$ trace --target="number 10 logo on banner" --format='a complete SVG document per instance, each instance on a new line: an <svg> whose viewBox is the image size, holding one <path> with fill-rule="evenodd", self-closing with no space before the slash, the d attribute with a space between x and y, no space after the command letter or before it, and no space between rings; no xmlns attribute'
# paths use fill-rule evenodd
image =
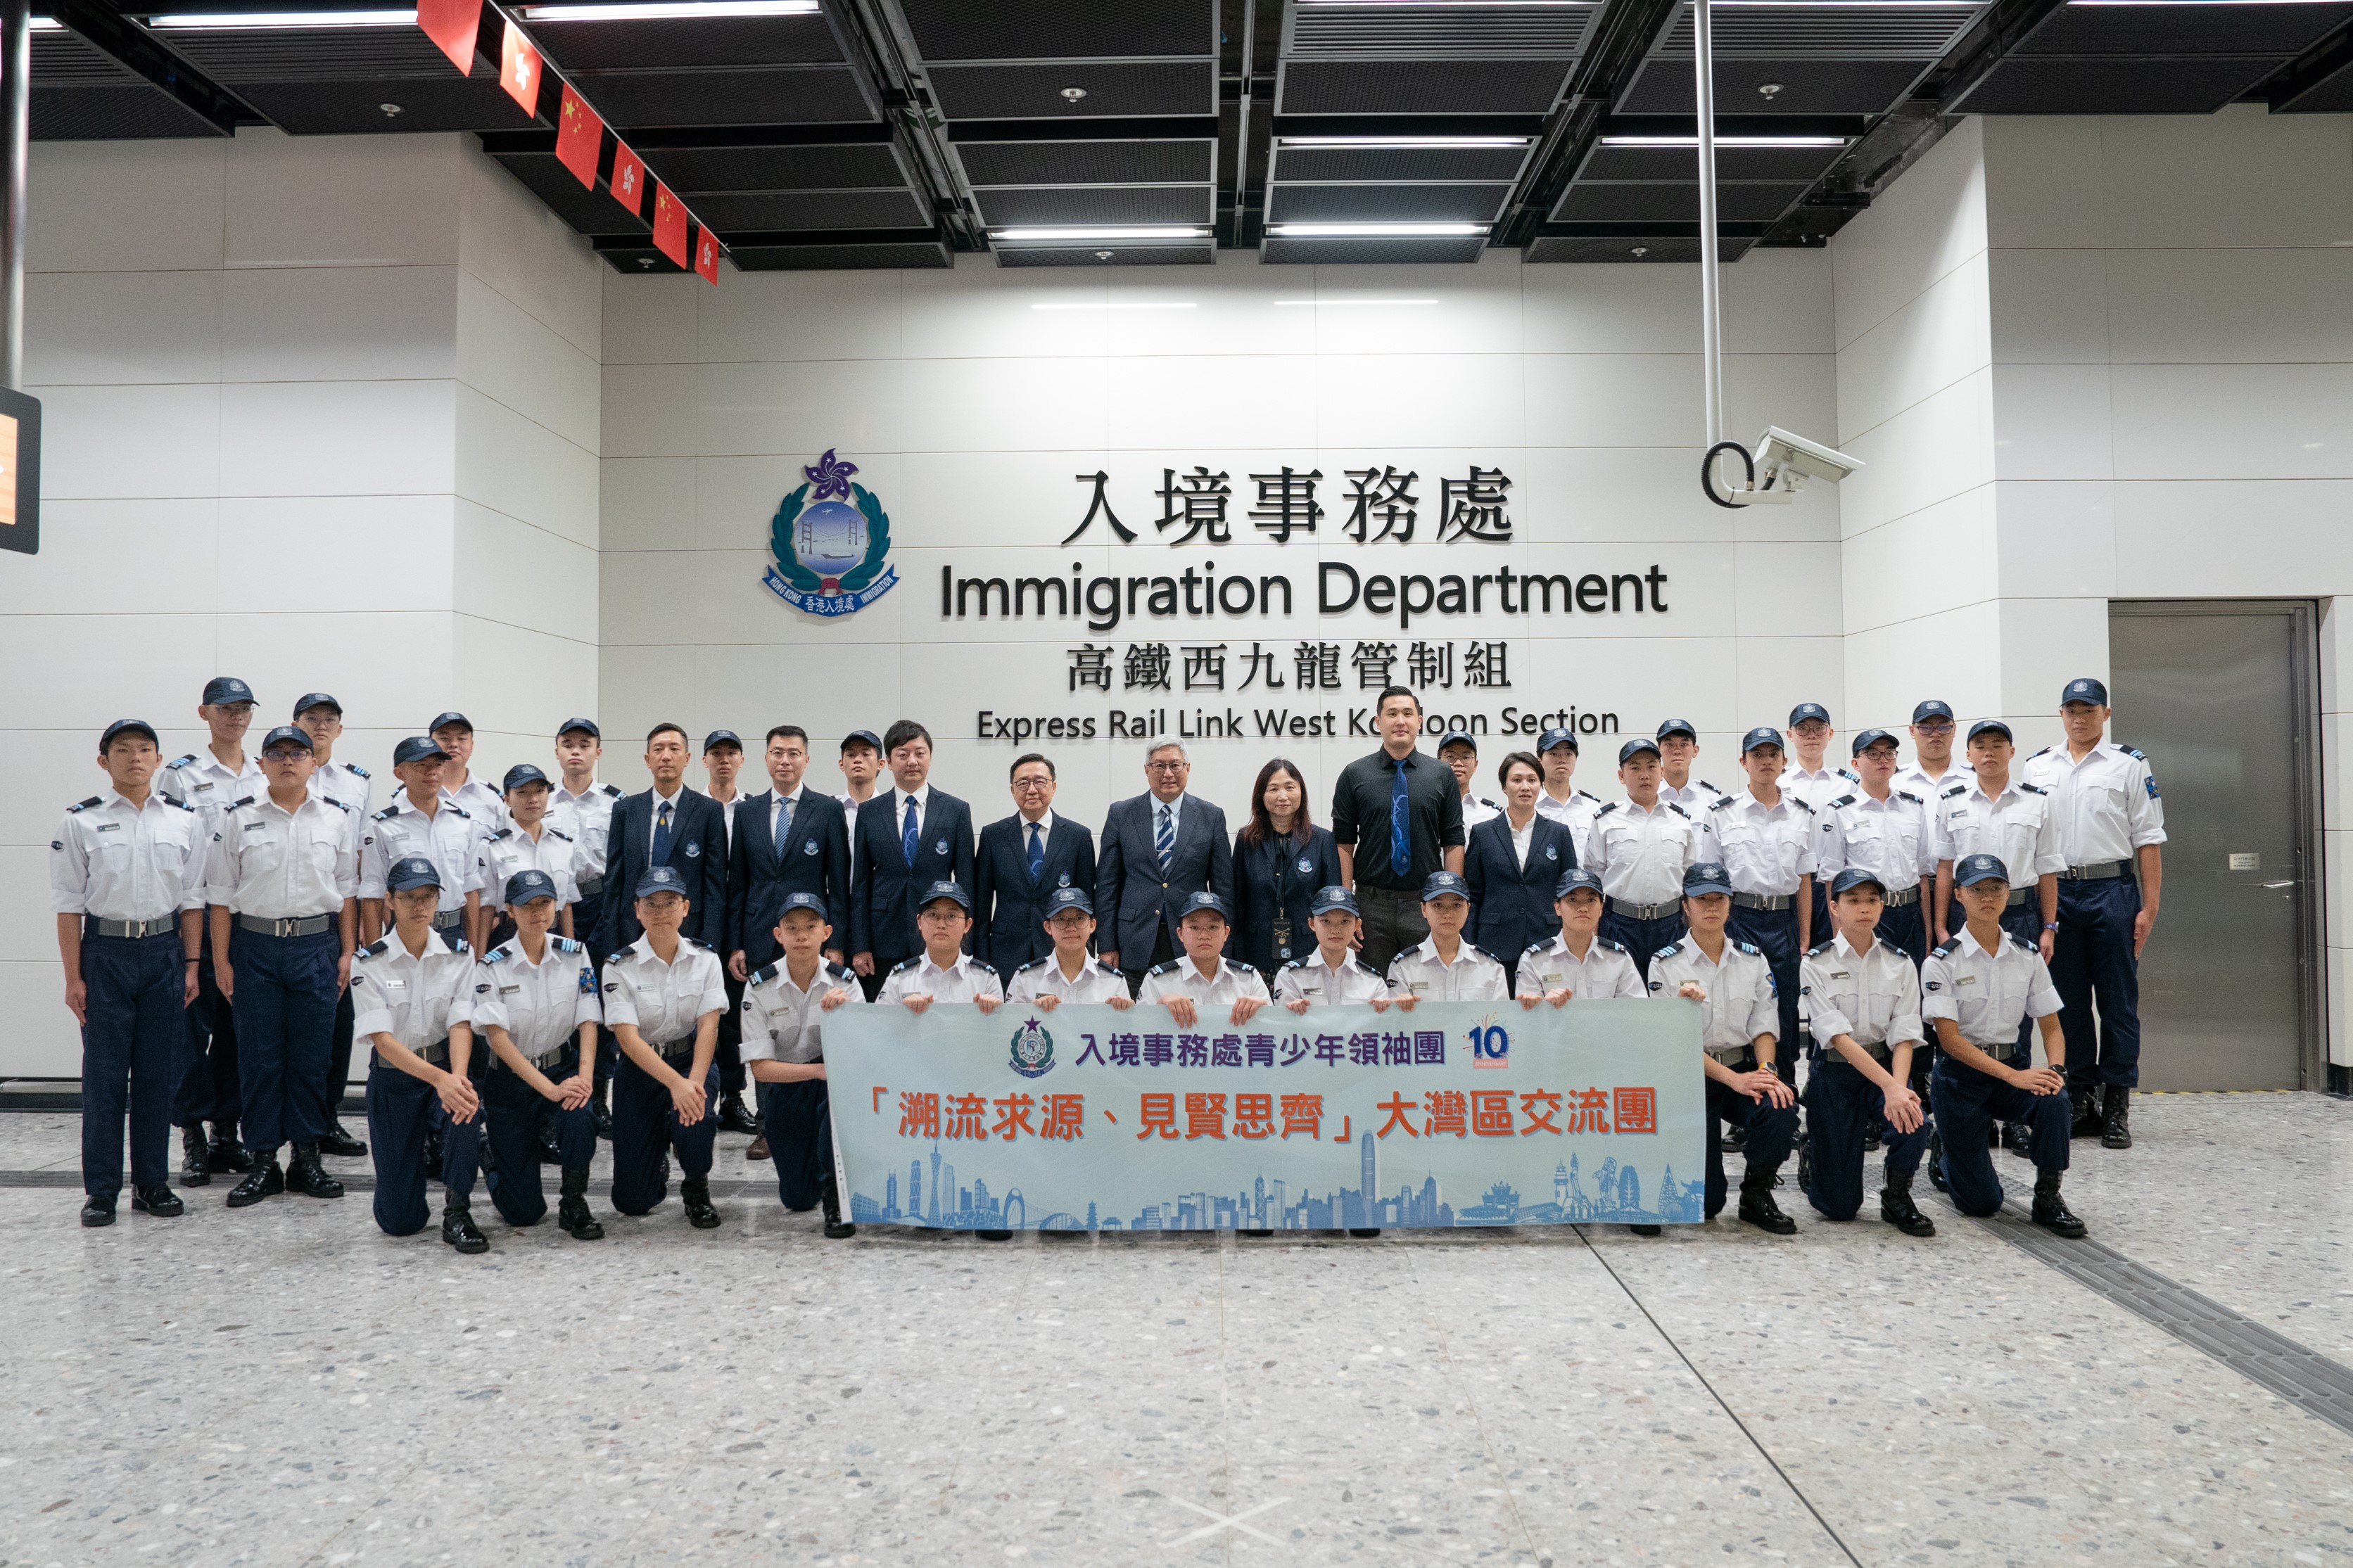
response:
<svg viewBox="0 0 2353 1568"><path fill-rule="evenodd" d="M1501 1068L1508 1067L1509 1034L1501 1025L1485 1024L1467 1029L1466 1037L1472 1057L1472 1066L1476 1068Z"/></svg>

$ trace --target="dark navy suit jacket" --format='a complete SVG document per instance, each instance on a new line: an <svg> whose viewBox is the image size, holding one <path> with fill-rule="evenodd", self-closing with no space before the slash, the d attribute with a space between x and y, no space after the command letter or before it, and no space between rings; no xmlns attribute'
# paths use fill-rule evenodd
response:
<svg viewBox="0 0 2353 1568"><path fill-rule="evenodd" d="M871 952L877 974L923 951L914 918L921 889L938 880L955 879L970 893L975 882L973 825L967 804L934 787L929 790L914 865L910 867L902 850L905 795L895 788L879 792L860 806L853 829L855 866L850 900L849 953Z"/></svg>
<svg viewBox="0 0 2353 1568"><path fill-rule="evenodd" d="M721 949L727 931L727 868L729 838L724 813L719 803L691 788L682 788L673 803L671 833L665 863L678 870L687 886L690 909L681 934ZM595 951L610 955L643 934L634 910L636 884L650 864L654 792L627 795L614 805L607 840L607 883Z"/></svg>
<svg viewBox="0 0 2353 1568"><path fill-rule="evenodd" d="M1008 976L1023 964L1051 952L1052 943L1043 926L1049 900L1058 887L1076 887L1093 898L1097 869L1093 836L1088 828L1070 817L1055 813L1045 839L1043 872L1033 882L1028 868L1026 826L1018 813L989 825L981 830L976 867L976 956L992 964L1001 976Z"/></svg>
<svg viewBox="0 0 2353 1568"><path fill-rule="evenodd" d="M744 951L748 967L758 968L779 955L773 931L785 897L803 890L825 899L833 931L827 947L849 952L850 889L847 815L839 800L803 784L785 852L780 858L769 833L774 788L744 797L737 805L730 862L729 894L730 930L724 952Z"/></svg>
<svg viewBox="0 0 2353 1568"><path fill-rule="evenodd" d="M1219 807L1188 792L1181 799L1170 872L1163 878L1155 844L1157 799L1148 793L1114 803L1109 810L1098 855L1095 903L1099 920L1108 919L1108 931L1098 931L1098 948L1117 952L1124 969L1148 968L1158 926L1165 916L1173 947L1182 951L1176 935L1185 897L1198 890L1214 891L1232 909L1234 889L1231 854L1224 814Z"/></svg>
<svg viewBox="0 0 2353 1568"><path fill-rule="evenodd" d="M1559 931L1554 892L1562 874L1577 865L1573 837L1567 827L1540 814L1535 817L1526 866L1523 868L1514 853L1508 816L1493 818L1472 829L1466 847L1464 872L1473 906L1467 935L1474 944L1499 959L1515 974L1516 961L1528 946Z"/></svg>
<svg viewBox="0 0 2353 1568"><path fill-rule="evenodd" d="M1236 886L1235 925L1230 950L1233 956L1256 967L1262 976L1271 975L1286 963L1314 952L1317 942L1308 923L1310 902L1318 888L1342 884L1336 843L1329 829L1312 826L1308 844L1302 846L1291 837L1272 838L1255 846L1242 845L1238 835L1233 855L1233 871ZM1277 951L1273 936L1278 910L1289 912L1291 942L1288 952Z"/></svg>

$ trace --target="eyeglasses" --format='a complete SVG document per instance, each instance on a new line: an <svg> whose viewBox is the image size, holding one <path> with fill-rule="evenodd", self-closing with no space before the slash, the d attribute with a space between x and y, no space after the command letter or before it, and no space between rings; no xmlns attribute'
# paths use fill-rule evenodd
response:
<svg viewBox="0 0 2353 1568"><path fill-rule="evenodd" d="M287 763L312 754L307 751L287 748L276 748L261 753L264 761L279 763Z"/></svg>
<svg viewBox="0 0 2353 1568"><path fill-rule="evenodd" d="M1024 792L1047 788L1052 782L1050 778L1040 775L1027 775L1012 780L1012 788Z"/></svg>
<svg viewBox="0 0 2353 1568"><path fill-rule="evenodd" d="M1954 722L1944 721L1929 721L1915 724L1913 728L1924 733L1936 734L1948 734L1954 732L1957 727Z"/></svg>
<svg viewBox="0 0 2353 1568"><path fill-rule="evenodd" d="M1174 773L1187 771L1189 767L1189 763L1182 760L1153 761L1145 764L1147 771L1161 773Z"/></svg>

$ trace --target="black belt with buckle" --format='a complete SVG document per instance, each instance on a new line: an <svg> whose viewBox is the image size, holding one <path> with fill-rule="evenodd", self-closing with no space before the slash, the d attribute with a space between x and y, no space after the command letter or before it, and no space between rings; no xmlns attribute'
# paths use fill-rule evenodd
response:
<svg viewBox="0 0 2353 1568"><path fill-rule="evenodd" d="M2023 905L2028 898L2029 889L2022 888L2015 888L2010 889L2006 900L2006 908L2015 908Z"/></svg>
<svg viewBox="0 0 2353 1568"><path fill-rule="evenodd" d="M464 912L461 908L437 911L432 918L432 928L437 931L445 931L455 929L462 922Z"/></svg>
<svg viewBox="0 0 2353 1568"><path fill-rule="evenodd" d="M449 1041L446 1037L440 1041L417 1050L416 1054L429 1065L446 1067L450 1058Z"/></svg>
<svg viewBox="0 0 2353 1568"><path fill-rule="evenodd" d="M696 1042L692 1036L680 1040L656 1046L657 1052L665 1063L691 1061Z"/></svg>
<svg viewBox="0 0 2353 1568"><path fill-rule="evenodd" d="M1883 901L1887 907L1895 908L1909 907L1919 902L1920 893L1918 886L1915 884L1898 889L1889 890L1884 893Z"/></svg>
<svg viewBox="0 0 2353 1568"><path fill-rule="evenodd" d="M1651 904L1641 904L1611 897L1609 900L1609 910L1628 919L1646 921L1662 919L1680 911L1680 900Z"/></svg>
<svg viewBox="0 0 2353 1568"><path fill-rule="evenodd" d="M169 915L148 921L115 921L86 915L83 926L83 935L137 940L175 932L178 925L177 915Z"/></svg>
<svg viewBox="0 0 2353 1568"><path fill-rule="evenodd" d="M572 1043L568 1042L531 1059L533 1067L543 1073L558 1066L572 1049Z"/></svg>
<svg viewBox="0 0 2353 1568"><path fill-rule="evenodd" d="M331 929L337 916L332 914L282 919L271 919L238 914L237 924L246 931L283 939L322 934Z"/></svg>
<svg viewBox="0 0 2353 1568"><path fill-rule="evenodd" d="M1769 911L1788 910L1794 902L1794 895L1767 895L1736 892L1733 896L1734 904L1742 908Z"/></svg>
<svg viewBox="0 0 2353 1568"><path fill-rule="evenodd" d="M605 879L601 877L581 879L576 882L576 891L581 898L591 897L602 893L605 884Z"/></svg>
<svg viewBox="0 0 2353 1568"><path fill-rule="evenodd" d="M2126 861L2108 861L2064 868L2058 875L2061 880L2082 881L2113 879L2126 876L2130 864Z"/></svg>

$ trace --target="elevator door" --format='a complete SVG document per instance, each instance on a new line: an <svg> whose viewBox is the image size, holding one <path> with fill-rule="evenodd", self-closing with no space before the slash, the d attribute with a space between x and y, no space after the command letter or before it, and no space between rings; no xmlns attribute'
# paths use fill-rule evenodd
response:
<svg viewBox="0 0 2353 1568"><path fill-rule="evenodd" d="M2141 1086L2160 1090L2307 1088L2318 1057L2318 874L2316 826L2316 735L2314 694L2314 605L2303 601L2117 602L2110 604L2112 737L2147 752L2166 807L2161 913L2140 964Z"/></svg>

